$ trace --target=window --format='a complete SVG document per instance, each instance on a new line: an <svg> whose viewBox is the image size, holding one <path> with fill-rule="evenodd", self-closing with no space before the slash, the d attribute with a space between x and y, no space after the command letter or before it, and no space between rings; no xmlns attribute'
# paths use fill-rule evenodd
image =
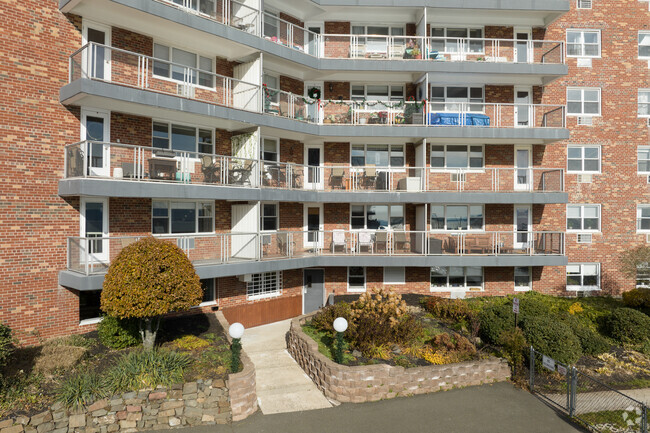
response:
<svg viewBox="0 0 650 433"><path fill-rule="evenodd" d="M650 117L650 89L639 89L638 94L638 117Z"/></svg>
<svg viewBox="0 0 650 433"><path fill-rule="evenodd" d="M568 165L567 172L590 173L600 173L600 146L568 146L567 151L568 161Z"/></svg>
<svg viewBox="0 0 650 433"><path fill-rule="evenodd" d="M384 229L403 230L404 226L404 205L351 205L351 228L354 230L361 230L365 229L372 230Z"/></svg>
<svg viewBox="0 0 650 433"><path fill-rule="evenodd" d="M430 164L431 168L442 169L459 169L457 168L482 169L484 166L484 149L482 145L431 145Z"/></svg>
<svg viewBox="0 0 650 433"><path fill-rule="evenodd" d="M431 291L441 291L450 290L458 288L483 288L483 271L482 267L431 267L430 279L431 285Z"/></svg>
<svg viewBox="0 0 650 433"><path fill-rule="evenodd" d="M279 226L278 219L278 204L262 203L262 211L260 217L260 227L262 231L273 231L277 230Z"/></svg>
<svg viewBox="0 0 650 433"><path fill-rule="evenodd" d="M348 267L348 292L365 292L366 288L366 267Z"/></svg>
<svg viewBox="0 0 650 433"><path fill-rule="evenodd" d="M153 123L152 144L153 148L166 149L182 152L196 152L210 154L214 154L214 147L213 134L212 130L187 126L154 121Z"/></svg>
<svg viewBox="0 0 650 433"><path fill-rule="evenodd" d="M515 291L528 291L532 289L532 272L530 267L514 267L514 287Z"/></svg>
<svg viewBox="0 0 650 433"><path fill-rule="evenodd" d="M577 0L577 8L580 9L592 9L592 0Z"/></svg>
<svg viewBox="0 0 650 433"><path fill-rule="evenodd" d="M600 88L567 88L567 114L577 116L600 116Z"/></svg>
<svg viewBox="0 0 650 433"><path fill-rule="evenodd" d="M567 277L566 290L600 290L600 263L586 263L584 264L568 264L566 268Z"/></svg>
<svg viewBox="0 0 650 433"><path fill-rule="evenodd" d="M368 101L372 103L363 105L359 104L357 108L362 109L366 109L374 111L379 111L388 109L393 104L376 104L373 102L377 101L404 102L404 86L400 85L351 85L351 100L359 102L363 102Z"/></svg>
<svg viewBox="0 0 650 433"><path fill-rule="evenodd" d="M432 111L450 111L455 112L468 109L473 112L480 112L484 111L484 90L482 87L448 86L446 87L432 86L431 91L430 105ZM468 102L471 105L467 106Z"/></svg>
<svg viewBox="0 0 650 433"><path fill-rule="evenodd" d="M159 234L207 233L214 231L214 211L213 209L214 203L210 202L186 202L164 201L153 201L152 218L152 234Z"/></svg>
<svg viewBox="0 0 650 433"><path fill-rule="evenodd" d="M637 205L637 231L650 231L650 205Z"/></svg>
<svg viewBox="0 0 650 433"><path fill-rule="evenodd" d="M215 0L197 0L189 2L185 0L172 0L174 3L193 10L206 15L215 16Z"/></svg>
<svg viewBox="0 0 650 433"><path fill-rule="evenodd" d="M264 36L268 38L279 38L279 29L278 14L267 10L264 10Z"/></svg>
<svg viewBox="0 0 650 433"><path fill-rule="evenodd" d="M482 205L431 205L431 215L430 220L431 230L446 230L450 231L469 230L484 230L484 214Z"/></svg>
<svg viewBox="0 0 650 433"><path fill-rule="evenodd" d="M203 296L201 305L214 303L216 301L215 286L215 281L214 277L209 279L201 279L200 281L203 292Z"/></svg>
<svg viewBox="0 0 650 433"><path fill-rule="evenodd" d="M646 58L650 59L650 31L640 31L638 34L638 54L639 58Z"/></svg>
<svg viewBox="0 0 650 433"><path fill-rule="evenodd" d="M600 30L567 30L567 57L600 57Z"/></svg>
<svg viewBox="0 0 650 433"><path fill-rule="evenodd" d="M357 40L359 45L364 46L367 53L387 53L388 51L387 36L396 36L394 44L405 44L405 38L401 37L405 35L405 30L403 26L375 25L370 25L358 24L351 27L353 35L358 35ZM374 37L364 35L374 35Z"/></svg>
<svg viewBox="0 0 650 433"><path fill-rule="evenodd" d="M279 161L279 139L274 138L262 137L262 148L260 154L260 159L267 161Z"/></svg>
<svg viewBox="0 0 650 433"><path fill-rule="evenodd" d="M384 267L384 284L405 284L405 267Z"/></svg>
<svg viewBox="0 0 650 433"><path fill-rule="evenodd" d="M431 27L431 35L432 39L430 43L431 49L439 52L448 53L455 53L460 51L461 43L460 39L470 38L480 40L470 40L468 44L463 41L466 44L464 48L472 53L484 53L483 33L483 28L451 28Z"/></svg>
<svg viewBox="0 0 650 433"><path fill-rule="evenodd" d="M81 322L88 321L97 322L101 315L100 302L101 294L101 290L95 290L91 291L78 291L79 305L79 321ZM88 323L92 322L85 322Z"/></svg>
<svg viewBox="0 0 650 433"><path fill-rule="evenodd" d="M650 173L650 146L639 146L637 149L638 173L643 173L645 174Z"/></svg>
<svg viewBox="0 0 650 433"><path fill-rule="evenodd" d="M265 272L267 273L252 274L251 281L247 283L247 299L249 300L282 295L282 272Z"/></svg>
<svg viewBox="0 0 650 433"><path fill-rule="evenodd" d="M567 231L600 231L600 205L567 205Z"/></svg>
<svg viewBox="0 0 650 433"><path fill-rule="evenodd" d="M153 75L159 77L170 78L173 80L205 87L214 88L213 61L211 58L204 57L194 53L156 43L154 45L153 58L164 60L166 62L154 61Z"/></svg>
<svg viewBox="0 0 650 433"><path fill-rule="evenodd" d="M357 167L369 165L374 165L378 167L404 167L404 145L351 145L351 158L350 162L352 166Z"/></svg>
<svg viewBox="0 0 650 433"><path fill-rule="evenodd" d="M269 106L264 105L268 112L269 109L277 110L279 106L280 97L279 86L279 78L266 72L263 75L263 84L269 89L277 90L275 92L271 92L265 93L265 103Z"/></svg>
<svg viewBox="0 0 650 433"><path fill-rule="evenodd" d="M647 263L637 265L636 284L636 288L650 288L650 268Z"/></svg>

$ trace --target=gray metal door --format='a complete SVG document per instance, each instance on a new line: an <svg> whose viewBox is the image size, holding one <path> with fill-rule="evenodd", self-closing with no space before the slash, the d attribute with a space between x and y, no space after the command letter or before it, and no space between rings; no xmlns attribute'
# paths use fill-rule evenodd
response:
<svg viewBox="0 0 650 433"><path fill-rule="evenodd" d="M307 314L323 307L324 303L324 270L314 269L304 269L304 290L303 294L304 310L304 314Z"/></svg>

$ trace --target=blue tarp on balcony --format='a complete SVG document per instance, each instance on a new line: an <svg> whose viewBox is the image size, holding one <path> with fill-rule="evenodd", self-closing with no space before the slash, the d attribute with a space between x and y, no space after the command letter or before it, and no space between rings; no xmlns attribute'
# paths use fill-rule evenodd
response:
<svg viewBox="0 0 650 433"><path fill-rule="evenodd" d="M467 125L482 126L490 126L490 119L487 115L476 113L429 113L429 125L440 125L463 126Z"/></svg>

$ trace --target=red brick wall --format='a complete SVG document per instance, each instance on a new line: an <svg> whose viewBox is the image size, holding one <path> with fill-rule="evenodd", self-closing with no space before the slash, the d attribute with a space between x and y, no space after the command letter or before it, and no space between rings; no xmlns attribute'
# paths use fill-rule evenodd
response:
<svg viewBox="0 0 650 433"><path fill-rule="evenodd" d="M152 144L152 119L150 118L115 112L111 112L110 125L111 142L133 145L150 147Z"/></svg>

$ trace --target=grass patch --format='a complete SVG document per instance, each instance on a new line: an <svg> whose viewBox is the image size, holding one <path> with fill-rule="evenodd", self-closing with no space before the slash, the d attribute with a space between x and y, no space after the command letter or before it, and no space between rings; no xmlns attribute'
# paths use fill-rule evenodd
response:
<svg viewBox="0 0 650 433"><path fill-rule="evenodd" d="M632 427L640 428L640 415L638 415L633 411L616 410L614 411L604 411L581 414L576 416L582 421L590 425L598 426L598 431L602 433L618 433L622 429L626 429ZM628 421L633 424L628 425ZM608 428L607 426L611 426L613 428Z"/></svg>
<svg viewBox="0 0 650 433"><path fill-rule="evenodd" d="M319 352L331 360L334 360L333 352L334 350L335 339L328 333L324 331L320 331L308 324L302 326L303 332L317 342L318 346ZM344 340L343 349L343 364L348 364L356 359L356 358L349 353L349 344Z"/></svg>

